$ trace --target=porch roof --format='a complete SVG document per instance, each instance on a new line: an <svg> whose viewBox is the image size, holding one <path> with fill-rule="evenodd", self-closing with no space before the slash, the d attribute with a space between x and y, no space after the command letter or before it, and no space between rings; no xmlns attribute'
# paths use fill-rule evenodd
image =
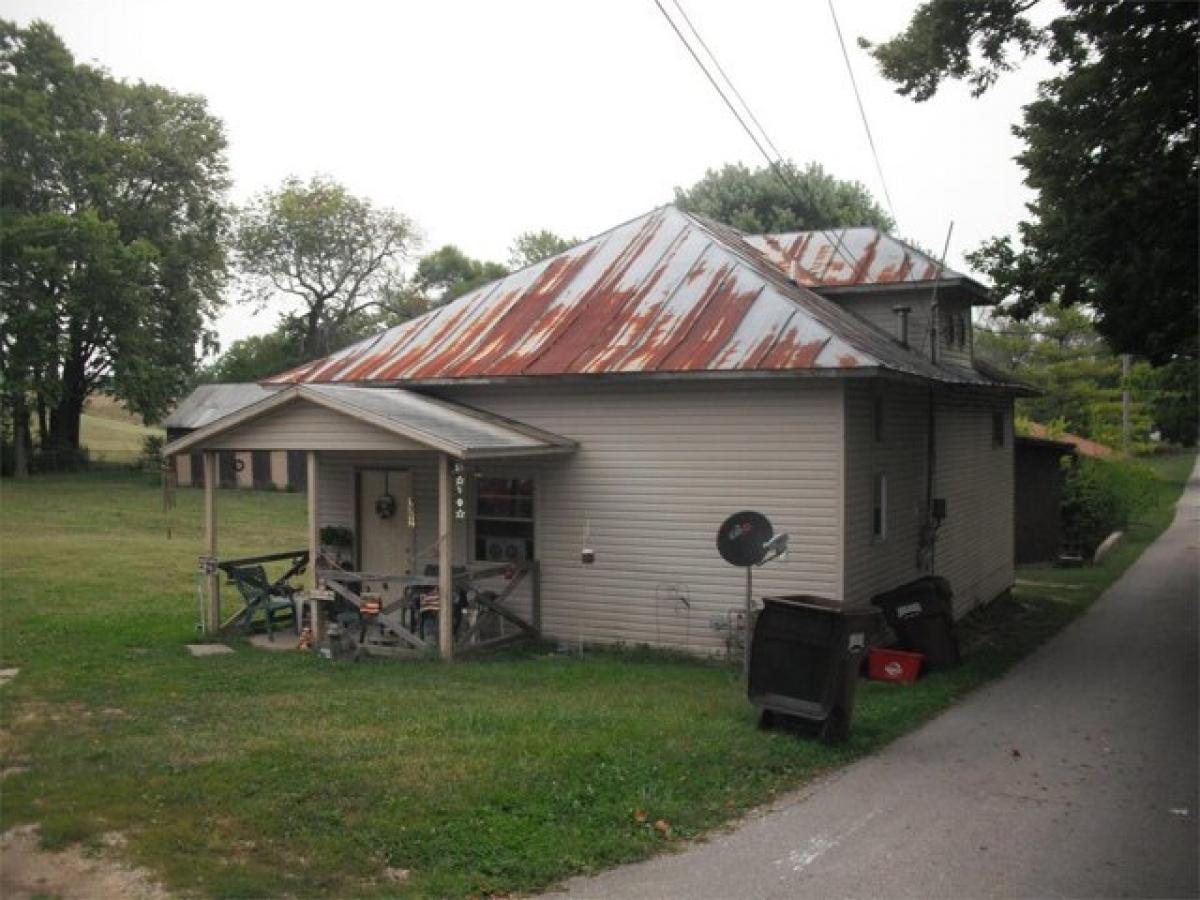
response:
<svg viewBox="0 0 1200 900"><path fill-rule="evenodd" d="M528 425L448 401L399 388L378 388L323 384L299 384L277 391L256 402L232 412L163 447L167 456L212 446L231 430L272 415L266 426L268 438L274 425L286 422L288 408L312 404L396 437L399 443L411 442L462 459L478 459L571 453L577 446L572 440ZM353 430L348 430L336 449L358 450ZM324 444L309 448L288 446L282 441L276 449L330 449Z"/></svg>

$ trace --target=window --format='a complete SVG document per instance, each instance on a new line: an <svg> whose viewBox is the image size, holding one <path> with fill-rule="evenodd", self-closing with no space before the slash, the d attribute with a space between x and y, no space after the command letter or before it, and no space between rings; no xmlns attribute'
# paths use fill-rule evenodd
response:
<svg viewBox="0 0 1200 900"><path fill-rule="evenodd" d="M882 397L877 397L873 399L873 426L874 440L881 443L884 439L884 403Z"/></svg>
<svg viewBox="0 0 1200 900"><path fill-rule="evenodd" d="M1001 411L994 411L992 417L992 446L999 449L1005 445L1006 427L1005 414Z"/></svg>
<svg viewBox="0 0 1200 900"><path fill-rule="evenodd" d="M874 478L873 489L872 532L874 540L881 541L886 538L887 492L887 482L886 475L882 473L877 473Z"/></svg>
<svg viewBox="0 0 1200 900"><path fill-rule="evenodd" d="M476 480L476 497L474 531L475 557L477 561L521 563L534 558L534 503L532 479L518 479L481 477Z"/></svg>

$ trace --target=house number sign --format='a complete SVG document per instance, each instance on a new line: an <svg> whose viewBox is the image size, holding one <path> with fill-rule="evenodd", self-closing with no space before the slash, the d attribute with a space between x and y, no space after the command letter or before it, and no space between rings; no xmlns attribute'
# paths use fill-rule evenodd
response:
<svg viewBox="0 0 1200 900"><path fill-rule="evenodd" d="M464 520L466 517L465 506L465 486L466 480L464 467L462 463L455 463L453 468L454 480L454 499L455 503L454 516L456 520Z"/></svg>

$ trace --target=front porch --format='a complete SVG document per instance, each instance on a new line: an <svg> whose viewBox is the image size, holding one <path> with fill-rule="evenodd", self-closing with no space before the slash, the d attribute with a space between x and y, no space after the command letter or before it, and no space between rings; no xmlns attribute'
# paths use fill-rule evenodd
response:
<svg viewBox="0 0 1200 900"><path fill-rule="evenodd" d="M166 446L165 454L200 453L204 470L204 551L199 561L204 573L205 631L214 636L244 620L245 608L223 619L221 574L240 576L268 562L289 561L286 577L304 577L304 588L296 598L296 623L307 621L312 646L331 653L339 649L398 657L437 654L443 659L541 633L539 568L532 538L532 495L512 473L535 459L572 453L576 446L561 437L486 413L403 390L306 385L288 388ZM230 449L303 451L307 477L307 547L259 557L220 557L217 452ZM477 484L494 485L483 502L497 505L484 532L466 513Z"/></svg>

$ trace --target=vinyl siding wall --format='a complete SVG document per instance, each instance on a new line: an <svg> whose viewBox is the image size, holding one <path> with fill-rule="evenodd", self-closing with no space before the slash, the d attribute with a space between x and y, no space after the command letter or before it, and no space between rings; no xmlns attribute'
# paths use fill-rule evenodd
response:
<svg viewBox="0 0 1200 900"><path fill-rule="evenodd" d="M859 602L924 574L918 563L918 544L924 508L929 389L900 385L849 383L846 390L846 601ZM936 399L937 449L934 496L947 499L948 515L938 534L934 560L935 572L948 578L954 591L957 616L1009 589L1014 579L1012 531L1013 497L1012 402L1006 398L940 391ZM873 478L877 472L886 472L888 484L887 535L882 541L872 537ZM1005 443L1000 449L992 446L992 411L1001 411L1005 417ZM874 440L873 399L883 398L884 440Z"/></svg>
<svg viewBox="0 0 1200 900"><path fill-rule="evenodd" d="M480 467L484 474L532 475L535 479L536 549L542 568L543 626L549 636L573 641L649 643L710 653L724 649L723 638L711 625L743 606L744 572L723 562L714 548L717 527L726 516L743 509L759 509L792 538L790 558L755 571L755 594L806 593L841 597L842 387L840 380L744 384L554 385L443 389L440 396L546 429L577 441L581 448L569 458ZM584 566L579 559L585 543L596 552L595 564Z"/></svg>
<svg viewBox="0 0 1200 900"><path fill-rule="evenodd" d="M204 444L210 448L245 450L263 449L270 450L336 450L349 446L370 450L414 451L424 449L421 445L306 400L295 400L266 415L233 428Z"/></svg>

